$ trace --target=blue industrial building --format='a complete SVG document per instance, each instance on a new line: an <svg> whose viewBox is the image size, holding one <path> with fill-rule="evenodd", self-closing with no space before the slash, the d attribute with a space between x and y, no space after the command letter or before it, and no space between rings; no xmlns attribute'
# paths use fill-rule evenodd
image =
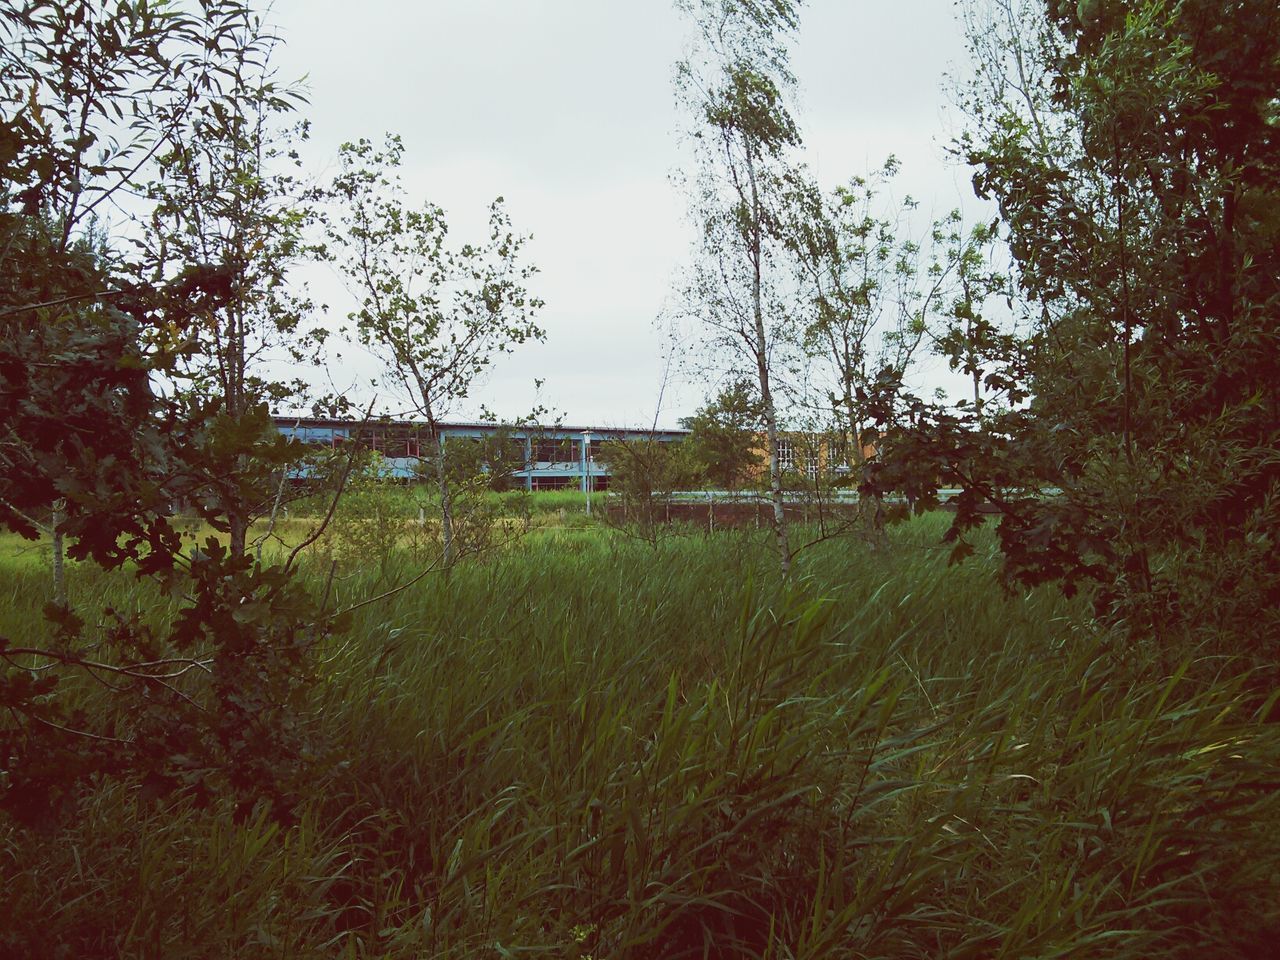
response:
<svg viewBox="0 0 1280 960"><path fill-rule="evenodd" d="M523 468L513 473L532 491L561 489L602 490L608 489L610 466L596 456L601 444L611 440L629 441L651 439L661 443L678 442L689 433L685 430L661 430L561 425L511 428L483 422L452 422L439 424L439 432L447 450L449 442L493 436L503 429L512 442L523 445ZM274 416L279 431L306 444L339 447L357 437L360 445L380 452L393 476L403 479L413 478L419 464L433 449L428 425L416 421L380 419L362 423L353 420Z"/></svg>

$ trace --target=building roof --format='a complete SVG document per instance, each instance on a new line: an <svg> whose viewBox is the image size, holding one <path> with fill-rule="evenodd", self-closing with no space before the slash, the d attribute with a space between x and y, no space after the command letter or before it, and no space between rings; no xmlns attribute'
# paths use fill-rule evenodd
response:
<svg viewBox="0 0 1280 960"><path fill-rule="evenodd" d="M657 434L671 434L688 435L691 431L684 428L666 428L557 424L521 424L517 425L488 421L440 421L438 427L448 429L465 429L490 430L505 426L518 432L530 433L539 432L579 433L586 431L594 433ZM363 421L353 418L323 418L278 414L273 414L272 418L277 425L307 427L347 427L360 425ZM377 417L371 417L368 422L372 425L385 425L405 427L427 427L425 421Z"/></svg>

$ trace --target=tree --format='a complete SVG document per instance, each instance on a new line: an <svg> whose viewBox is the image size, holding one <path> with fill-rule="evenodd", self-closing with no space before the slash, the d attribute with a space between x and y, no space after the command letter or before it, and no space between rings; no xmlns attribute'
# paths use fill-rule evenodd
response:
<svg viewBox="0 0 1280 960"><path fill-rule="evenodd" d="M443 466L446 473L443 486L449 497L449 550L441 550L441 561L455 562L464 557L482 554L497 544L507 542L510 526L505 521L517 516L527 522L528 508L523 478L517 475L527 467L524 439L515 437L511 426L503 425L482 437L456 437L450 440ZM418 475L438 492L442 487L438 473L442 462L434 457L418 463ZM436 506L431 497L418 495L418 503L423 512ZM493 493L511 493L521 491L513 496L498 498ZM442 521L439 547L444 547L444 526ZM522 532L528 528L525 521L521 526Z"/></svg>
<svg viewBox="0 0 1280 960"><path fill-rule="evenodd" d="M746 380L739 380L723 388L693 415L681 420L681 426L692 431L686 442L689 458L699 473L714 487L733 491L755 481L761 458L759 437L762 420L759 404L753 383Z"/></svg>
<svg viewBox="0 0 1280 960"><path fill-rule="evenodd" d="M806 353L824 369L826 410L838 416L850 440L851 465L860 469L863 462L862 439L866 435L867 418L860 397L885 367L904 375L922 336L931 298L936 295L937 284L929 291L919 290L918 244L901 238L903 215L916 208L910 197L891 221L880 214L880 195L900 168L892 156L870 177L855 177L826 196L812 183L803 184L793 195L788 239L795 251L803 291L810 303L803 334Z"/></svg>
<svg viewBox="0 0 1280 960"><path fill-rule="evenodd" d="M127 776L151 792L181 789L204 798L216 792L248 804L265 794L284 809L291 762L299 757L301 729L288 707L315 643L340 625L294 581L292 564L262 566L210 539L189 552L168 518L174 502L201 496L201 480L248 458L286 452L278 436L265 443L260 421L232 423L200 405L182 404L155 387L197 343L200 318L223 308L234 292L217 266L188 259L160 276L124 255L133 236L113 230L108 212L135 211L160 154L201 111L226 94L234 65L246 58L245 9L239 2L101 4L71 0L0 8L0 410L5 428L0 444L0 525L34 539L38 520L57 504L61 516L53 531L69 540L68 554L114 568L130 562L139 576L154 577L180 602L163 628L137 613L101 610L92 626L63 603L46 607L47 636L24 644L0 636L0 807L21 822L49 820L76 800L78 784L105 776ZM87 717L62 681L71 676L103 685L109 706Z"/></svg>
<svg viewBox="0 0 1280 960"><path fill-rule="evenodd" d="M1280 355L1280 233L1280 9L1261 0L1117 4L1088 0L1078 4L1046 3L1025 24L994 17L1001 56L980 72L970 91L973 127L961 146L974 166L977 191L998 201L1021 292L1036 323L1027 336L989 363L983 381L1004 384L1014 404L1002 415L949 419L921 409L916 437L932 433L934 450L949 449L945 465L975 496L999 507L1007 577L1025 583L1091 584L1098 613L1163 648L1179 639L1272 656L1280 625L1272 614L1280 597L1280 561L1277 556L1280 413L1277 360ZM953 537L976 518L962 508Z"/></svg>
<svg viewBox="0 0 1280 960"><path fill-rule="evenodd" d="M168 565L176 540L163 514L176 495L171 483L176 423L159 421L151 376L172 367L184 350L188 303L215 303L223 294L218 279L189 265L179 282L158 283L125 260L105 236L107 217L140 185L166 138L224 86L219 69L236 47L237 3L210 3L201 10L127 2L105 9L93 2L10 4L0 11L0 203L0 285L0 405L7 431L0 445L0 522L27 536L36 536L38 519L59 506L54 536L72 541L71 553L113 566L146 553L154 564Z"/></svg>
<svg viewBox="0 0 1280 960"><path fill-rule="evenodd" d="M907 196L893 214L882 213L883 196L900 167L892 155L869 177L855 177L826 195L813 183L801 179L791 196L787 240L794 253L800 287L809 304L801 337L806 358L815 367L824 402L814 418L819 424L833 417L854 482L864 483L876 465L867 459L874 438L869 415L874 391L878 407L892 406L924 337L951 265L935 262L923 277L919 268L921 246L903 235L905 218L917 205ZM881 542L885 510L874 490L869 489L858 510L874 542ZM822 493L814 475L813 494Z"/></svg>
<svg viewBox="0 0 1280 960"><path fill-rule="evenodd" d="M151 277L170 279L190 272L193 263L225 284L226 297L194 312L186 330L190 346L175 372L174 385L185 402L204 407L228 424L259 430L264 444L279 439L267 416L270 407L302 394L306 386L296 379L289 384L269 375L267 365L285 358L294 366L310 361L328 333L309 318L313 305L290 284L289 267L312 253L303 233L314 216L305 186L298 178L296 145L307 138L307 123L286 123L303 99L299 88L278 83L269 60L277 39L264 29L260 17L247 11L235 19L223 90L193 107L184 123L166 131L163 148L157 154L157 177L147 186L148 211L144 224L144 268ZM204 492L193 501L208 521L228 530L232 553L244 553L251 522L269 508L278 489L271 456L242 456L205 478Z"/></svg>
<svg viewBox="0 0 1280 960"><path fill-rule="evenodd" d="M656 548L665 532L671 531L667 507L673 492L685 486L690 476L684 442L661 441L651 434L637 438L609 440L601 444L597 459L608 466L610 495L620 501L623 512L623 529Z"/></svg>
<svg viewBox="0 0 1280 960"><path fill-rule="evenodd" d="M341 169L331 189L340 210L327 229L338 266L358 293L360 308L351 315L357 337L385 363L387 383L408 403L411 412L425 420L433 444L434 478L440 494L445 566L455 559L450 474L439 423L452 407L469 396L472 387L497 356L524 342L545 337L533 319L543 304L526 289L537 268L521 260L526 236L515 233L500 197L489 207L489 236L480 244L447 245L448 229L443 209L431 204L409 209L402 204L403 189L398 172L404 149L398 137L389 136L381 150L365 139L342 146Z"/></svg>
<svg viewBox="0 0 1280 960"><path fill-rule="evenodd" d="M688 293L691 310L704 322L714 348L725 356L735 372L755 377L766 437L774 530L781 571L790 573L791 555L779 457L779 413L776 379L787 343L793 342L784 286L786 274L782 203L791 173L789 154L800 145L800 134L784 100L793 84L783 38L797 26L797 5L783 0L686 0L678 5L695 22L701 42L694 54L679 65L677 88L696 124L693 136L701 157L695 188L694 211L702 226L701 247Z"/></svg>
<svg viewBox="0 0 1280 960"><path fill-rule="evenodd" d="M1007 275L993 265L992 259L999 244L997 224L978 223L966 231L959 211L954 211L934 226L933 239L943 250L942 264L933 268L941 272L944 268L949 278L939 297L943 302L939 317L926 319L925 331L937 353L947 358L950 368L968 377L972 397L960 401L961 406L971 405L977 423L982 423L984 413L993 392L1001 392L1001 382L984 383L984 376L993 362L1008 354L1015 346L1015 334L1005 330L992 314L991 299L1002 296L1011 304L1012 296Z"/></svg>

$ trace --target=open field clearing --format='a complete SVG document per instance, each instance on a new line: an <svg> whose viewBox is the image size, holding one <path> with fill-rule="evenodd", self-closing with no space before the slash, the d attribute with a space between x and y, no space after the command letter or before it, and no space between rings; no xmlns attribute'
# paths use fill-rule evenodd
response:
<svg viewBox="0 0 1280 960"><path fill-rule="evenodd" d="M0 960L912 960L1269 960L1280 957L1280 12L1278 0L668 0L664 3L356 3L318 7L302 0L0 0Z"/></svg>
<svg viewBox="0 0 1280 960"><path fill-rule="evenodd" d="M1047 590L1007 597L994 584L990 558L950 567L936 537L946 520L929 516L897 530L881 552L844 540L800 554L793 585L780 586L765 544L734 533L669 539L655 548L600 528L547 530L356 610L297 704L301 753L284 776L290 814L191 795L159 800L146 784L110 781L70 799L75 814L39 831L7 831L0 844L8 917L0 953L35 956L58 944L77 956L226 957L555 957L1262 956L1280 933L1275 887L1280 854L1275 776L1280 736L1246 675L1215 681L1203 664L1168 666L1066 620L1082 613ZM109 604L163 620L168 603L124 575L72 569L72 604L87 611ZM27 557L15 563L6 540L0 633L36 630L47 574ZM382 576L347 570L331 582L332 605L350 608L415 574L413 563L399 557ZM82 704L90 714L114 709L99 685L85 685Z"/></svg>

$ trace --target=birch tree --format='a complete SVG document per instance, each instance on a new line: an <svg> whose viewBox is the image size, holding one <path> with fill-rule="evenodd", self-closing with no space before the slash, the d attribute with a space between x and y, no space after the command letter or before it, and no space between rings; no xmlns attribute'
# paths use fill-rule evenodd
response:
<svg viewBox="0 0 1280 960"><path fill-rule="evenodd" d="M798 4L782 0L683 0L678 5L697 27L697 46L677 67L677 92L694 122L692 133L699 164L693 182L693 215L702 226L700 247L688 291L690 309L703 323L713 350L720 361L755 378L766 435L773 525L780 566L784 576L789 574L792 554L784 506L782 468L779 456L778 370L788 345L795 342L785 294L788 288L782 205L792 173L791 157L802 141L785 99L794 87L785 41L797 25Z"/></svg>

